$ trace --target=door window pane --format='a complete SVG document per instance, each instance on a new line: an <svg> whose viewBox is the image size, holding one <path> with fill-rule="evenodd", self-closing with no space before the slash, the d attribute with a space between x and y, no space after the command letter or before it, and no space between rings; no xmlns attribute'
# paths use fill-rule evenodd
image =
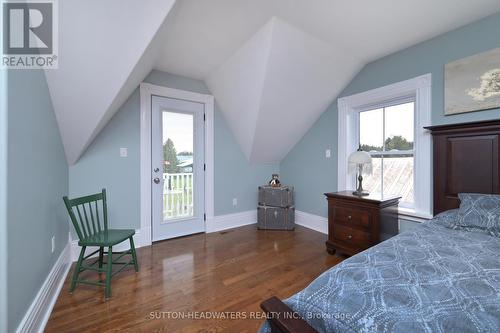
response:
<svg viewBox="0 0 500 333"><path fill-rule="evenodd" d="M192 217L194 216L193 201L193 189L194 183L193 170L194 160L193 149L194 133L193 129L194 123L194 118L192 114L164 111L162 115L163 165L163 220L169 220Z"/></svg>

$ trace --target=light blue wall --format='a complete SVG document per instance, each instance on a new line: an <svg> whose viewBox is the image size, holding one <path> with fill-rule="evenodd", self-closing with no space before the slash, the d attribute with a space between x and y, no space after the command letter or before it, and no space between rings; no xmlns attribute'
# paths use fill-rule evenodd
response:
<svg viewBox="0 0 500 333"><path fill-rule="evenodd" d="M3 70L0 70L0 332L7 332L7 210L7 156L7 71Z"/></svg>
<svg viewBox="0 0 500 333"><path fill-rule="evenodd" d="M220 215L251 210L255 210L257 206L257 186L267 183L270 179L273 173L279 173L279 165L250 165L233 136L221 113L216 105L215 120L215 215ZM232 198L238 198L238 206L233 208L232 204Z"/></svg>
<svg viewBox="0 0 500 333"><path fill-rule="evenodd" d="M107 188L109 201L108 205L110 222L113 227L140 227L140 178L140 98L138 88L133 93L90 146L79 161L69 168L70 188L70 196L77 196L97 192L103 187ZM271 174L279 169L277 165L269 165L253 166L248 163L235 141L216 104L215 116L215 214L219 215L255 209L257 202L257 186L268 180ZM203 82L158 71L152 71L144 81L162 86L201 93L210 93ZM122 146L128 148L128 158L119 158L119 150ZM234 197L238 198L238 205L234 208L231 201Z"/></svg>
<svg viewBox="0 0 500 333"><path fill-rule="evenodd" d="M68 241L68 221L62 199L68 192L68 168L45 77L44 70L11 70L8 74L8 104L7 195L7 235L8 271L7 275L8 293L8 331L13 333L18 325ZM55 236L55 252L51 253L51 236Z"/></svg>
<svg viewBox="0 0 500 333"><path fill-rule="evenodd" d="M139 175L140 166L139 125L139 106L140 102L138 88L123 105L120 110L100 133L78 162L69 167L69 188L70 198L99 192L103 188L107 188L108 214L111 226L115 228L139 228L140 224L139 213L140 192ZM119 150L122 146L128 148L128 158L119 157Z"/></svg>
<svg viewBox="0 0 500 333"><path fill-rule="evenodd" d="M448 62L489 50L500 46L500 13L472 24L380 59L367 65L353 80L338 97L342 97L394 83L428 73L432 73L432 124L457 123L500 118L500 109L444 117L444 65ZM326 191L334 191L337 187L337 101L336 99L316 123L280 164L280 169L283 181L296 185L296 209L327 217L326 201L321 194ZM325 159L325 147L332 147L332 159Z"/></svg>

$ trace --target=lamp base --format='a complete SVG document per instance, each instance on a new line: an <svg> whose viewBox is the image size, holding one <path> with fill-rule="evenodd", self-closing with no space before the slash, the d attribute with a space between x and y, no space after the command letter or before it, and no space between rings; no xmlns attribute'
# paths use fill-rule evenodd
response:
<svg viewBox="0 0 500 333"><path fill-rule="evenodd" d="M363 166L361 163L359 167L358 181L358 185L357 189L352 194L360 197L364 196L368 196L369 194L368 192L364 191L362 184L363 178L362 176Z"/></svg>

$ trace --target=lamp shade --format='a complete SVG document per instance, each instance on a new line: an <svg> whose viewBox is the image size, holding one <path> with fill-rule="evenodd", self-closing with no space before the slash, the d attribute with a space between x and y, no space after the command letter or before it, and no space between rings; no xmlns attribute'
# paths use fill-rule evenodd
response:
<svg viewBox="0 0 500 333"><path fill-rule="evenodd" d="M367 164L372 162L372 158L371 158L370 154L364 151L359 151L359 150L350 154L348 161L349 163L358 164Z"/></svg>
<svg viewBox="0 0 500 333"><path fill-rule="evenodd" d="M350 154L348 158L348 172L353 173L351 172L359 171L358 166L360 165L364 166L360 169L362 174L371 174L372 172L372 158L370 154L364 151L359 150Z"/></svg>

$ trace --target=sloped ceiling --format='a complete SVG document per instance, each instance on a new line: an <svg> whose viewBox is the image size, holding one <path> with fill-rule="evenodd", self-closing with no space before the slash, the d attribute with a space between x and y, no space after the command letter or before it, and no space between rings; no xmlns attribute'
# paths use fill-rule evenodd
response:
<svg viewBox="0 0 500 333"><path fill-rule="evenodd" d="M215 98L235 137L249 161L255 163L271 163L280 162L363 66L374 60L500 11L500 1L496 0L411 0L407 1L385 0L372 1L360 0L347 1L335 0L296 1L284 0L220 0L206 1L184 0L177 4L162 52L155 67L160 70L204 80Z"/></svg>
<svg viewBox="0 0 500 333"><path fill-rule="evenodd" d="M364 64L376 59L500 11L500 1L496 0L380 0L376 1L360 0L345 1L341 0L181 0L174 4L175 0L115 0L99 1L59 0L59 69L45 71L69 164L76 162L88 145L152 68L205 81L212 91L244 153L250 161L265 163L281 160Z"/></svg>
<svg viewBox="0 0 500 333"><path fill-rule="evenodd" d="M362 66L362 62L354 57L349 57L326 43L296 28L277 18L272 19L240 48L221 66L210 74L206 79L207 86L216 97L224 115L243 151L249 160L256 163L270 163L279 162L305 133L343 87Z"/></svg>
<svg viewBox="0 0 500 333"><path fill-rule="evenodd" d="M79 157L119 107L153 68L163 37L159 30L176 0L150 0L146 1L124 0L90 1L72 0L58 1L59 9L59 68L55 70L47 70L46 75L68 162L72 165Z"/></svg>
<svg viewBox="0 0 500 333"><path fill-rule="evenodd" d="M155 64L156 69L198 79L205 79L213 70L217 68L269 21L272 17L276 16L293 26L324 41L349 56L354 55L366 63L485 17L500 11L500 1L496 0L379 0L375 1L365 0L228 0L181 0L174 7L175 14L169 22L171 27L167 32L159 61Z"/></svg>
<svg viewBox="0 0 500 333"><path fill-rule="evenodd" d="M219 104L224 112L225 117L236 136L238 142L247 158L251 158L254 139L267 72L267 66L269 59L274 27L274 22L272 21L261 29L215 72L206 81L208 88L216 97Z"/></svg>

